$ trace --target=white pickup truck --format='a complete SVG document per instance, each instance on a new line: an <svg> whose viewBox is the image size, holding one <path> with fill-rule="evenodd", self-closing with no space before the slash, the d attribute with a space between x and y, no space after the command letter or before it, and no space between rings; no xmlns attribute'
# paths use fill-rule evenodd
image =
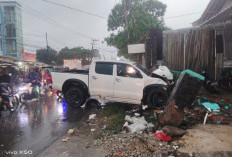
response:
<svg viewBox="0 0 232 157"><path fill-rule="evenodd" d="M53 84L53 88L57 90L62 91L66 100L68 104L74 107L78 107L82 105L89 99L103 99L107 101L116 102L128 103L133 104L140 104L154 106L160 106L165 104L168 98L168 84L166 80L159 76L158 77L150 75L149 74L148 70L139 64L133 62L113 61L93 61L88 72L87 71L59 72L52 72Z"/></svg>

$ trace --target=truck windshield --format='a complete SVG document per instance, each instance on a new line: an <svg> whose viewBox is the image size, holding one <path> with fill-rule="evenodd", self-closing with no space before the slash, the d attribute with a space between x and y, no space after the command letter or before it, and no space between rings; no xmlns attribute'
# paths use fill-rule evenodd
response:
<svg viewBox="0 0 232 157"><path fill-rule="evenodd" d="M134 63L133 65L140 69L142 71L147 75L149 75L149 73L148 69L141 65L142 64Z"/></svg>

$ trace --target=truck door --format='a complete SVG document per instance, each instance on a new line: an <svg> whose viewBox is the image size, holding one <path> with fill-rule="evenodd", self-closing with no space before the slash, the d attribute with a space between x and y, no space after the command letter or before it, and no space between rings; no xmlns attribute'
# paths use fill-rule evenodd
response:
<svg viewBox="0 0 232 157"><path fill-rule="evenodd" d="M110 99L113 97L114 79L113 71L114 67L114 64L109 62L96 62L94 68L91 69L90 80L90 92L91 96L95 97L99 97L100 96L101 98Z"/></svg>
<svg viewBox="0 0 232 157"><path fill-rule="evenodd" d="M117 69L115 79L114 94L114 98L117 99L118 99L118 101L130 103L140 104L141 102L144 84L143 76L141 74L136 68L131 65L120 63L118 64L117 65Z"/></svg>

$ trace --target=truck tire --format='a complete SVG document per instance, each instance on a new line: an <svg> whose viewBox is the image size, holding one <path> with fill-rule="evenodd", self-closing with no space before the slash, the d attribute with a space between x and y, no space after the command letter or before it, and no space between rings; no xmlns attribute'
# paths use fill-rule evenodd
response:
<svg viewBox="0 0 232 157"><path fill-rule="evenodd" d="M161 88L154 88L156 89L152 89L148 95L147 98L147 105L150 107L158 108L162 107L166 105L168 99L168 95L167 91L166 91Z"/></svg>
<svg viewBox="0 0 232 157"><path fill-rule="evenodd" d="M65 97L66 100L68 105L70 105L72 107L76 108L81 106L85 103L86 99L86 97L83 90L77 87L72 87L74 88L71 88L66 92Z"/></svg>

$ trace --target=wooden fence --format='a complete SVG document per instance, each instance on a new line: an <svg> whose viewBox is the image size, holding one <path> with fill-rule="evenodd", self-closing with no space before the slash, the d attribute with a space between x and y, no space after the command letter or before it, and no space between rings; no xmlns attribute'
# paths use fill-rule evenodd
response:
<svg viewBox="0 0 232 157"><path fill-rule="evenodd" d="M191 29L188 33L170 33L166 34L165 40L166 44L166 49L167 65L168 65L170 69L174 70L181 71L185 69L190 69L196 72L200 73L204 70L208 73L210 78L214 78L215 76L215 41L214 37L215 35L215 31L213 30L195 30ZM220 55L217 56L220 57Z"/></svg>

